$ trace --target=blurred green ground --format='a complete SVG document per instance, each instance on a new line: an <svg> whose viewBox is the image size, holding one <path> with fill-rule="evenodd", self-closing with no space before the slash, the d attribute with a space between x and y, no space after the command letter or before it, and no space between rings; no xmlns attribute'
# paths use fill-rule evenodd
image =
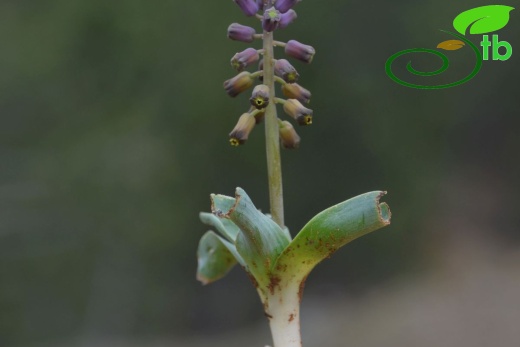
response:
<svg viewBox="0 0 520 347"><path fill-rule="evenodd" d="M232 194L236 186L244 187L260 209L268 210L263 129L255 129L245 147L231 148L226 137L247 105L246 94L230 100L222 89L222 82L233 75L228 59L248 45L225 39L226 28L232 21L255 26L255 19L245 18L231 1L165 1L5 0L0 3L0 337L1 347L72 345L90 345L88 341L155 341L165 336L177 341L251 329L252 324L267 329L255 291L238 268L224 280L204 288L194 280L196 242L207 228L198 221L197 212L209 209L209 193ZM438 271L438 260L446 248L470 252L469 240L483 240L478 249L489 247L497 254L516 254L520 247L519 181L520 119L519 76L520 18L514 9L509 25L498 33L513 46L513 57L505 62L486 61L478 75L465 85L445 90L425 91L405 88L392 82L383 71L386 58L400 50L415 47L433 47L447 37L437 29L450 30L454 15L488 1L357 2L305 0L295 8L300 18L276 37L281 40L295 39L315 46L317 53L312 65L294 63L301 76L300 83L313 92L314 125L298 129L303 144L297 152L282 152L287 223L294 234L311 216L328 206L369 190L384 189L393 214L392 226L352 243L318 268L308 280L307 294L317 305L328 296L358 298L385 284ZM461 50L453 59L454 75L444 74L448 80L474 62L470 54ZM494 283L497 293L511 287L500 275ZM520 308L519 298L504 307ZM379 328L382 337L392 334ZM496 314L498 322L509 317Z"/></svg>

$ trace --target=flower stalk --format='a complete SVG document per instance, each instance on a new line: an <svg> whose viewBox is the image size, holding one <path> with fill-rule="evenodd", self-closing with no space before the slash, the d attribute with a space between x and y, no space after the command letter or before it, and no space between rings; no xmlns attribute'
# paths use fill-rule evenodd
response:
<svg viewBox="0 0 520 347"><path fill-rule="evenodd" d="M274 100L275 96L275 89L274 85L275 79L274 68L275 62L273 48L273 33L264 31L263 38L263 48L264 52L263 65L263 83L269 87L269 102L265 112L265 135L269 192L270 202L270 211L274 221L283 228L284 224L283 190L282 181L282 175L278 121L277 112Z"/></svg>

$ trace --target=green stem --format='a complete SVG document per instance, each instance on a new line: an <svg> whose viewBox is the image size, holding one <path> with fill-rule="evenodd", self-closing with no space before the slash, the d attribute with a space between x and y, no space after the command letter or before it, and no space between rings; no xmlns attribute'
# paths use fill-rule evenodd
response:
<svg viewBox="0 0 520 347"><path fill-rule="evenodd" d="M275 87L273 43L273 33L264 31L263 37L264 63L263 69L264 75L263 83L269 87L270 94L269 97L270 101L266 109L265 114L266 150L267 160L268 180L270 200L270 212L274 221L283 228L284 226L283 195L281 164L279 135L278 120L275 102Z"/></svg>

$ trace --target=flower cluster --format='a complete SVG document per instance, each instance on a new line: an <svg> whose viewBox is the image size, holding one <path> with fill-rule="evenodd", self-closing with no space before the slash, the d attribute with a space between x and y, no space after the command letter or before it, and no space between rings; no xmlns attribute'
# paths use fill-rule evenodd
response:
<svg viewBox="0 0 520 347"><path fill-rule="evenodd" d="M274 72L272 78L281 85L281 92L287 99L276 98L273 90L267 84L259 84L253 90L250 100L251 106L248 112L243 114L234 128L229 135L231 145L237 146L245 143L254 127L263 120L265 111L268 105L278 103L283 105L283 111L300 125L308 125L312 124L313 111L303 105L310 102L311 92L298 84L300 75L287 59L273 60ZM236 23L231 24L228 28L227 35L230 39L243 42L250 43L258 39L263 39L265 35L279 29L284 29L296 19L298 14L291 8L301 0L233 0L246 16L254 16L261 21L263 34L258 34L254 28ZM265 79L264 72L263 49L248 48L236 53L231 60L231 66L239 73L234 77L224 82L224 88L229 96L234 97L252 87L258 78L262 83ZM272 41L274 46L283 47L287 56L309 64L315 53L314 48L294 40L286 42ZM294 149L299 146L300 138L291 124L287 121L278 120L280 141L284 148ZM258 71L252 73L245 70L252 65L258 65Z"/></svg>

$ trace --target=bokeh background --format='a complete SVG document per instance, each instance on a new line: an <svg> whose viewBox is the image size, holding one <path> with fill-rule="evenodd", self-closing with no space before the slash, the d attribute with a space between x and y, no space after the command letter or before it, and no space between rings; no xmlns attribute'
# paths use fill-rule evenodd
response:
<svg viewBox="0 0 520 347"><path fill-rule="evenodd" d="M232 195L236 185L245 188L260 209L268 210L263 128L255 129L245 147L231 148L226 137L247 105L247 94L231 99L225 94L221 83L234 75L228 60L248 45L226 39L226 27L233 22L254 26L257 20L245 17L232 1L206 1L2 0L0 10L0 347L58 346L263 346L270 343L269 330L256 293L241 269L235 268L225 279L205 287L195 281L197 241L208 228L198 221L198 211L208 211L210 192ZM438 29L452 30L452 19L464 10L490 3L483 1L374 1L306 0L296 6L298 21L275 36L280 40L295 39L314 46L317 53L311 66L294 62L302 84L313 92L314 125L297 129L303 139L300 150L282 152L287 224L294 233L313 215L329 206L366 191L384 189L393 214L392 225L353 242L315 269L308 279L302 309L302 333L306 346L515 346L520 340L520 222L519 204L520 96L518 85L520 74L520 16L516 9L498 37L512 44L513 56L506 62L485 61L480 73L468 83L451 89L428 91L405 88L391 81L384 72L385 59L397 51L417 47L432 48L449 37ZM448 53L453 66L436 81L452 81L472 70L474 58L468 48ZM415 56L416 69L438 68L435 57ZM402 73L406 59L396 71Z"/></svg>

